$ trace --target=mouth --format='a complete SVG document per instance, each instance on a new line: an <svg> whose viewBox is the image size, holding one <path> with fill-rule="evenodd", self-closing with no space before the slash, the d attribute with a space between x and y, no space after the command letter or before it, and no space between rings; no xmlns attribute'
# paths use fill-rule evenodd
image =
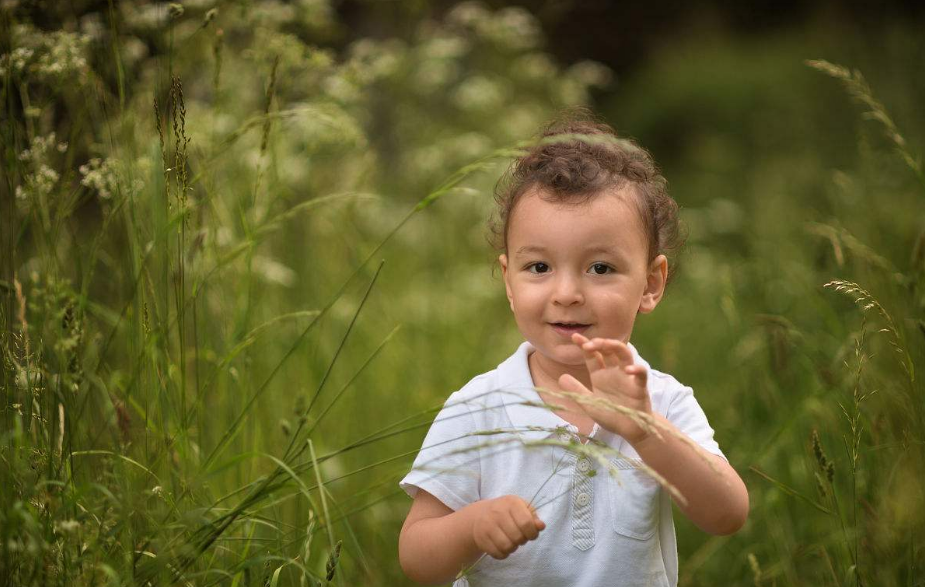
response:
<svg viewBox="0 0 925 587"><path fill-rule="evenodd" d="M558 323L550 323L554 330L565 338L570 338L572 334L578 332L579 334L591 326L588 324L576 323L572 322L564 323L560 322Z"/></svg>

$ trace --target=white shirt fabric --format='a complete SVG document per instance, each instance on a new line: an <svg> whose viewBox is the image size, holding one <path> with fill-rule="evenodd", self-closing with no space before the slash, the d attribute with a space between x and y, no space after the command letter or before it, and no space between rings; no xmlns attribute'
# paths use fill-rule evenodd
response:
<svg viewBox="0 0 925 587"><path fill-rule="evenodd" d="M633 464L642 461L626 440L595 425L589 437L609 447L602 449L578 442L577 429L545 407L534 386L526 357L535 349L525 341L514 354L493 370L477 376L449 398L431 426L409 474L400 481L401 488L413 498L421 487L454 511L476 501L514 494L533 504L546 527L536 540L527 542L503 561L484 555L455 586L462 587L529 585L535 587L676 586L678 571L677 548L669 493ZM713 431L691 390L669 375L653 370L630 344L636 363L647 367L652 408L710 453L725 457L713 437ZM604 463L590 454L589 449L602 456Z"/></svg>

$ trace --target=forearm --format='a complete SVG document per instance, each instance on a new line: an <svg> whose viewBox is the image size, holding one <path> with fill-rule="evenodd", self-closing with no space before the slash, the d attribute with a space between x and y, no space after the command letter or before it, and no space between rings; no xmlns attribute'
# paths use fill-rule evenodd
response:
<svg viewBox="0 0 925 587"><path fill-rule="evenodd" d="M451 581L461 569L475 562L482 554L473 540L473 526L476 515L484 502L479 501L445 516L419 520L410 526L402 528L399 543L399 556L401 565L407 576L416 582L426 584L439 584Z"/></svg>
<svg viewBox="0 0 925 587"><path fill-rule="evenodd" d="M688 504L677 503L683 513L702 530L712 534L730 534L736 532L744 523L748 513L749 501L746 487L734 469L721 457L709 453L699 446L693 446L662 430L661 439L652 435L632 445L644 462L677 488L686 499ZM652 414L659 422L677 430L669 421L660 415Z"/></svg>

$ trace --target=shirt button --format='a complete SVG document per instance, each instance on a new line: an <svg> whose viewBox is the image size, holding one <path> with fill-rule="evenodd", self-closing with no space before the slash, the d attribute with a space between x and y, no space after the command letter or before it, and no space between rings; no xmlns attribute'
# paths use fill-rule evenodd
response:
<svg viewBox="0 0 925 587"><path fill-rule="evenodd" d="M590 502L590 498L589 494L585 493L579 493L576 498L576 504L581 507L587 506Z"/></svg>
<svg viewBox="0 0 925 587"><path fill-rule="evenodd" d="M590 461L586 458L580 458L577 463L577 467L580 472L585 473L589 471L591 467Z"/></svg>

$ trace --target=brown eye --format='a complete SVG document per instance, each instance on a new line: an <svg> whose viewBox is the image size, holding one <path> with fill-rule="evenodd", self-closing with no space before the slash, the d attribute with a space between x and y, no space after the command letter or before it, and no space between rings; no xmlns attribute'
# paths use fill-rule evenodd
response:
<svg viewBox="0 0 925 587"><path fill-rule="evenodd" d="M543 273L547 272L549 268L546 264L541 262L537 262L529 266L528 269L530 272L537 273Z"/></svg>
<svg viewBox="0 0 925 587"><path fill-rule="evenodd" d="M611 271L612 269L611 267L603 263L595 263L591 268L592 272L598 275L603 275Z"/></svg>

